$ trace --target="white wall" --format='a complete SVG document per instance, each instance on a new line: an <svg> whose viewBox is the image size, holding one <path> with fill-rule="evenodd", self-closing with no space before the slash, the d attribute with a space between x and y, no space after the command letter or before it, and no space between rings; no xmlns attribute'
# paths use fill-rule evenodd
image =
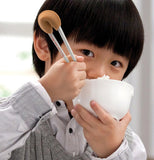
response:
<svg viewBox="0 0 154 160"><path fill-rule="evenodd" d="M154 80L153 82L154 76L154 1L152 0L134 0L135 3L141 15L143 21L145 32L145 43L144 47L143 54L137 67L133 72L128 79L129 82L134 85L135 89L135 94L134 98L132 102L131 110L132 116L132 120L131 125L134 130L139 134L145 145L149 157L154 158Z"/></svg>

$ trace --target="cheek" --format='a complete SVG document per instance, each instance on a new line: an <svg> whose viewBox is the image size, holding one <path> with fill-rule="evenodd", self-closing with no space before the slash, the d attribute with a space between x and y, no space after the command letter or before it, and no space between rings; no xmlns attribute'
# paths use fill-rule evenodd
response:
<svg viewBox="0 0 154 160"><path fill-rule="evenodd" d="M121 81L123 77L124 76L110 76L110 79L119 80Z"/></svg>
<svg viewBox="0 0 154 160"><path fill-rule="evenodd" d="M113 79L118 80L122 80L125 72L125 70L121 70L123 71L119 71L118 73L111 74L110 78Z"/></svg>
<svg viewBox="0 0 154 160"><path fill-rule="evenodd" d="M125 70L121 69L115 69L111 67L107 67L106 70L107 75L111 78L110 79L118 80L122 80L125 72Z"/></svg>

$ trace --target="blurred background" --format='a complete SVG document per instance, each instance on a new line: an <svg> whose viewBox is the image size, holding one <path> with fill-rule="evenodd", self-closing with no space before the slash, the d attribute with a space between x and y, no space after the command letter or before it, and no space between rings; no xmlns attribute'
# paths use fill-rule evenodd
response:
<svg viewBox="0 0 154 160"><path fill-rule="evenodd" d="M6 0L0 0L0 97L4 97L8 96L18 89L21 85L28 81L39 79L34 72L32 64L31 50L32 42L33 42L32 27L37 13L44 0L28 0L24 1L20 0L12 0L14 1ZM135 95L133 98L130 111L132 115L132 121L130 125L133 129L141 138L146 148L149 159L154 159L154 94L154 0L133 0L140 13L141 17L143 21L145 32L145 43L144 47L143 54L137 66L133 72L129 76L126 80L134 86L135 90Z"/></svg>

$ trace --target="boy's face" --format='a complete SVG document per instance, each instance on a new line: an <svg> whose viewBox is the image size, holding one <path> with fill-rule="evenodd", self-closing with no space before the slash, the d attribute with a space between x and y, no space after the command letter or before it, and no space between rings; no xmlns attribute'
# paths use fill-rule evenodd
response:
<svg viewBox="0 0 154 160"><path fill-rule="evenodd" d="M89 44L90 43L84 42L77 43L72 40L68 39L68 41L75 55L83 56L86 64L86 68L87 78L90 79L95 79L104 75L108 75L111 79L120 80L122 80L123 77L125 72L127 69L129 61L126 57L123 57L117 54L113 53L113 51L109 49L103 48L98 48L97 46ZM64 51L67 56L68 54L68 53L67 49L64 44L62 44L62 48ZM56 57L54 62L60 59L61 57L60 53L58 53L57 57Z"/></svg>

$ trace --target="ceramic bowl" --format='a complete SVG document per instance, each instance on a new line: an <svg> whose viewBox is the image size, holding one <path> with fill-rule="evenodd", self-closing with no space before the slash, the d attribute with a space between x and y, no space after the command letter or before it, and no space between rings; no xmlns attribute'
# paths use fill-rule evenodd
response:
<svg viewBox="0 0 154 160"><path fill-rule="evenodd" d="M99 78L97 79L87 79L85 85L81 90L80 94L73 100L73 104L76 105L76 104L80 104L88 110L95 115L97 115L95 113L90 106L90 101L93 100L94 100L109 113L116 119L119 120L124 117L124 115L128 112L131 100L134 93L134 89L133 86L123 81L109 79Z"/></svg>

